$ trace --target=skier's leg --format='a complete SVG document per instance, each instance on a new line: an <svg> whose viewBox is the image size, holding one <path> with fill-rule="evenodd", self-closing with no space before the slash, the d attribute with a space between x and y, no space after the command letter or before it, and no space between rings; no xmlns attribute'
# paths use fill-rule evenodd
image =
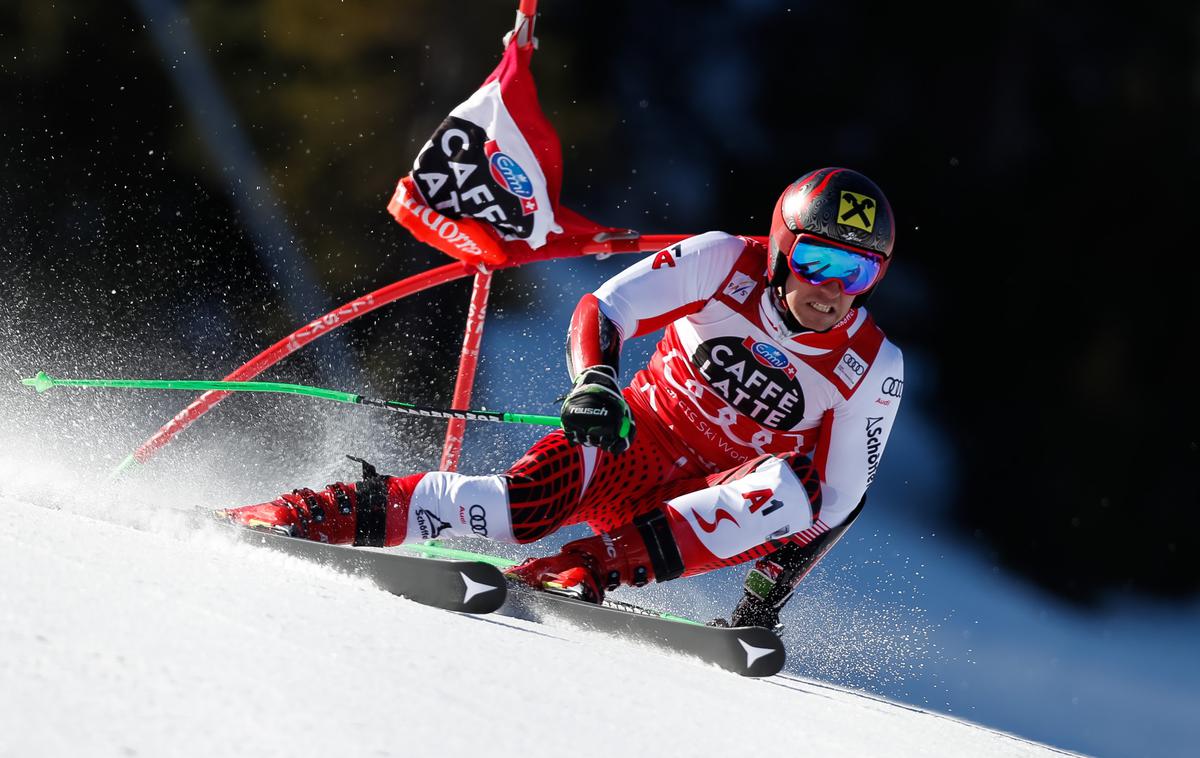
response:
<svg viewBox="0 0 1200 758"><path fill-rule="evenodd" d="M688 483L681 483L666 500L666 506L687 564L684 574L690 576L764 557L794 535L813 533L822 529L817 523L821 506L821 487L818 473L808 457L798 452L774 456L765 454L736 468L706 477L703 486L685 492Z"/></svg>
<svg viewBox="0 0 1200 758"><path fill-rule="evenodd" d="M449 472L431 472L400 477L380 475L365 463L363 480L356 483L333 483L317 493L309 489L296 489L270 502L221 511L228 520L247 526L275 528L299 537L336 544L352 543L363 546L391 546L444 536L480 536L507 542L513 542L512 528L508 510L506 480L499 476L470 476Z"/></svg>
<svg viewBox="0 0 1200 758"><path fill-rule="evenodd" d="M654 443L649 432L639 435L631 448L617 456L567 442L562 430L555 430L538 442L503 475L471 476L449 472L431 472L401 477L381 476L364 463L364 480L356 483L335 483L318 492L301 488L269 502L222 511L227 518L243 525L276 528L297 536L325 542L390 546L442 536L480 536L503 542L527 543L541 539L565 525L611 516L609 504L635 501L670 475L672 463Z"/></svg>
<svg viewBox="0 0 1200 758"><path fill-rule="evenodd" d="M631 505L643 502L666 481L688 476L700 476L700 467L669 452L659 436L657 418L641 413L635 405L633 410L639 431L629 449L617 454L603 452L596 448L570 444L561 430L551 432L533 446L506 473L514 539L519 544L536 541L567 525L586 522L597 531L607 530L630 522L640 511L630 511Z"/></svg>
<svg viewBox="0 0 1200 758"><path fill-rule="evenodd" d="M585 520L579 509L584 493L600 487L609 497L626 499L642 484L609 472L623 472L629 463L640 459L636 446L621 454L622 465L609 466L608 455L593 448L571 445L559 429L539 441L503 475L474 476L438 471L401 477L382 476L365 464L363 482L330 484L322 491L299 489L268 502L222 511L229 520L248 526L275 528L296 536L331 543L390 546L444 536L479 536L505 542L527 543L541 539L565 525Z"/></svg>
<svg viewBox="0 0 1200 758"><path fill-rule="evenodd" d="M812 528L820 506L820 481L808 458L798 453L781 456L764 455L734 469L704 478L679 481L656 493L663 499L623 525L601 534L566 544L558 555L526 562L512 573L530 584L575 588L582 596L598 601L606 590L624 584L641 585L652 579L662 582L681 576L698 574L764 556L784 537Z"/></svg>
<svg viewBox="0 0 1200 758"><path fill-rule="evenodd" d="M585 485L589 484L597 461L601 454L597 449L570 445L561 431L557 430L542 438L511 466L506 476L514 541L521 543L533 542L553 533L566 524L576 522L575 516Z"/></svg>

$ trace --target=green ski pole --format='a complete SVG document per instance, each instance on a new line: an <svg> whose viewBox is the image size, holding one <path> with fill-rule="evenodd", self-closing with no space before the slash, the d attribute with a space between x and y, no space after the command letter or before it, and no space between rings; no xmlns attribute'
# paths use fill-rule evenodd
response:
<svg viewBox="0 0 1200 758"><path fill-rule="evenodd" d="M401 414L433 418L456 418L470 420L528 424L557 427L562 423L558 416L432 407L370 397L336 390L289 383L263 382L117 379L66 379L53 377L40 371L35 377L21 380L23 384L41 393L57 386L125 388L198 391L251 392L293 394L340 402L381 408Z"/></svg>

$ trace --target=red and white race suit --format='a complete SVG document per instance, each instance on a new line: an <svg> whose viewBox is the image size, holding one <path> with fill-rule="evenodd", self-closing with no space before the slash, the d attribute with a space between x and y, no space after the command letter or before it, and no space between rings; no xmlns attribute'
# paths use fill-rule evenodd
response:
<svg viewBox="0 0 1200 758"><path fill-rule="evenodd" d="M640 261L605 283L595 294L603 313L616 324L623 338L638 337L667 327L649 366L635 375L629 400L647 410L668 434L712 471L733 468L758 455L802 452L814 461L823 484L819 526L838 526L860 501L876 472L899 406L903 383L902 355L863 308L851 309L843 321L826 333L790 333L764 280L766 249L754 241L714 231L691 238Z"/></svg>
<svg viewBox="0 0 1200 758"><path fill-rule="evenodd" d="M458 534L521 543L536 541L569 524L587 523L601 534L564 545L560 554L524 564L513 572L530 583L575 579L598 597L605 587L667 580L753 560L758 562L733 618L740 623L772 623L791 591L858 515L878 466L903 394L902 356L863 308L853 308L827 333L793 332L779 295L765 284L766 250L758 242L717 232L692 237L643 259L580 300L569 329L568 361L572 377L612 376L602 370L581 374L588 367L617 366L621 341L666 329L649 363L623 391L636 431L620 453L570 443L561 427L546 435L502 475L474 476L438 471L401 477L381 477L365 464L363 482L334 484L319 492L300 488L273 501L227 511L239 523L289 525L309 539L380 547Z"/></svg>
<svg viewBox="0 0 1200 758"><path fill-rule="evenodd" d="M387 545L447 535L474 535L521 543L537 541L565 525L584 522L604 533L650 518L660 519L651 540L664 546L656 573L659 579L695 574L765 556L787 545L802 547L809 565L830 547L853 516L875 474L897 412L903 383L901 354L860 307L826 333L791 333L774 294L764 283L765 249L754 241L710 231L642 259L582 299L572 321L568 358L574 370L615 358L614 328L624 340L666 329L654 356L623 392L637 426L630 448L619 454L569 443L560 428L539 441L503 475L476 476L436 471L387 481L387 515L378 512L374 538Z"/></svg>
<svg viewBox="0 0 1200 758"><path fill-rule="evenodd" d="M903 382L901 354L862 308L852 309L841 323L825 333L791 333L764 280L765 248L748 239L712 232L691 238L637 262L583 299L571 327L571 364L577 369L597 360L598 309L627 340L666 328L655 354L624 391L638 429L631 448L620 455L569 444L560 429L544 437L502 477L473 477L432 471L416 482L406 538L413 541L449 531L517 542L535 541L568 524L586 522L599 531L612 530L655 508L666 508L689 575L762 557L785 544L807 545L843 524L859 504L874 477L898 409Z"/></svg>

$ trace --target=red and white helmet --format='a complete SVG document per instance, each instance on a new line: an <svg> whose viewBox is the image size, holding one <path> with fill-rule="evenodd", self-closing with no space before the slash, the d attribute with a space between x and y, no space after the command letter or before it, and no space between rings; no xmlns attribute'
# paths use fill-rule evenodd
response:
<svg viewBox="0 0 1200 758"><path fill-rule="evenodd" d="M786 188L778 200L773 213L769 239L766 277L770 286L780 286L786 282L789 270L787 260L800 234L806 233L882 256L886 263L891 258L895 233L894 219L890 205L880 189L867 177L852 170L841 168L823 168L805 174ZM869 295L869 291L859 296L856 306Z"/></svg>

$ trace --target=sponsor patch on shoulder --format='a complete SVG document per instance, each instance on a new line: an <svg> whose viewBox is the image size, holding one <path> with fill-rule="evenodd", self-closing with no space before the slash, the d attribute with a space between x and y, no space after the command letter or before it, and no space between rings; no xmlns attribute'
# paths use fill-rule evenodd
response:
<svg viewBox="0 0 1200 758"><path fill-rule="evenodd" d="M851 349L847 349L834 369L834 373L845 383L848 388L854 388L866 372L869 367L864 359Z"/></svg>
<svg viewBox="0 0 1200 758"><path fill-rule="evenodd" d="M753 290L756 282L753 278L741 272L735 272L723 290L723 294L739 303L745 303L747 299Z"/></svg>

